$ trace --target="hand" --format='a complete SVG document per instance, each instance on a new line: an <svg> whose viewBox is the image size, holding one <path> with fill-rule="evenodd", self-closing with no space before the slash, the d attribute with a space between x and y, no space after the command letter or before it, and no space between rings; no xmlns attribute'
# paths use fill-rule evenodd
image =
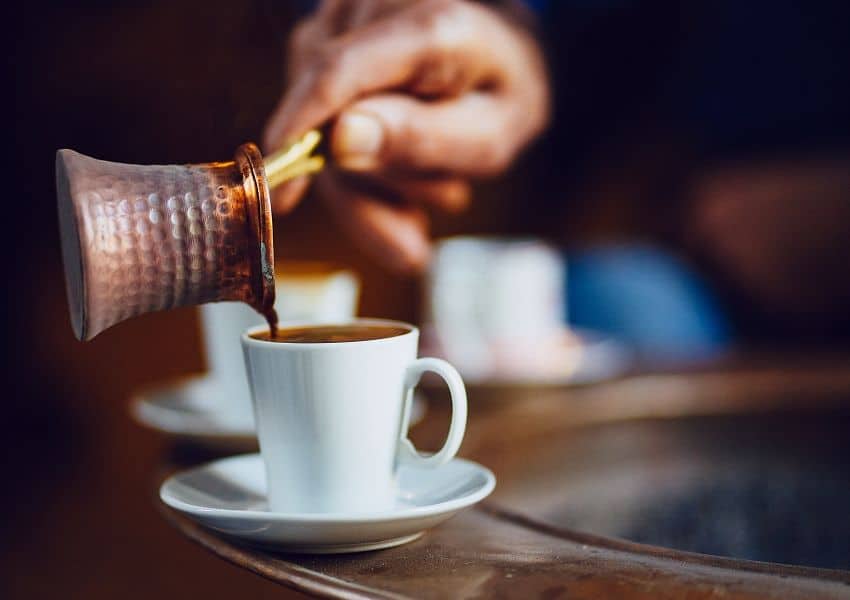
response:
<svg viewBox="0 0 850 600"><path fill-rule="evenodd" d="M488 7L458 0L324 0L315 14L300 24L292 35L289 62L292 84L267 124L264 138L268 152L314 128L330 122L331 167L318 176L319 191L343 227L373 258L398 271L414 271L426 266L429 256L426 206L451 212L463 210L470 200L469 178L499 174L546 124L549 107L548 87L541 52L531 36ZM306 187L306 180L287 185L275 199L275 212L290 211Z"/></svg>

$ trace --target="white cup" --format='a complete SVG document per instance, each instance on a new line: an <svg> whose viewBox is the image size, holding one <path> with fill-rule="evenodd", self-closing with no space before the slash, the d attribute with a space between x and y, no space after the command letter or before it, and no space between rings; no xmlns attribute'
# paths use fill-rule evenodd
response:
<svg viewBox="0 0 850 600"><path fill-rule="evenodd" d="M250 397L241 350L238 343L239 337L247 328L264 323L263 317L243 302L220 302L201 305L200 310L203 337L210 377L214 380L220 393L217 402L217 410L233 422L250 424L252 420ZM317 262L284 261L278 264L275 278L276 298L275 307L281 320L343 321L355 317L359 290L359 281L353 272Z"/></svg>
<svg viewBox="0 0 850 600"><path fill-rule="evenodd" d="M497 366L496 354L506 349L512 361L527 356L560 337L566 322L564 295L565 265L559 253L542 241L534 239L461 236L440 241L437 245L427 279L426 298L427 322L447 357L466 374L473 377L491 374Z"/></svg>
<svg viewBox="0 0 850 600"><path fill-rule="evenodd" d="M464 435L467 411L466 392L460 376L450 364L436 358L417 358L418 328L408 324L386 320L358 319L343 324L400 327L407 331L400 335L372 340L321 343L275 342L251 338L251 334L266 331L263 326L248 329L241 338L252 395L259 443L266 468L269 504L272 511L307 513L373 513L393 507L396 498L395 473L401 463L435 468L454 458ZM452 398L452 419L443 448L433 455L420 455L407 437L413 389L424 372L434 372L445 380ZM307 324L286 322L281 329Z"/></svg>

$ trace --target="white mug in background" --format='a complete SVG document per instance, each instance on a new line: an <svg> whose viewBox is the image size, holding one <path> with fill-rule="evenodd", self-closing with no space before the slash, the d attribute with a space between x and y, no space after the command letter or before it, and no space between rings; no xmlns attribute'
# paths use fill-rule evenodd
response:
<svg viewBox="0 0 850 600"><path fill-rule="evenodd" d="M348 325L403 328L404 334L376 339L317 343L267 341L251 337L265 327L250 328L241 337L252 394L260 448L266 466L269 504L272 511L307 513L369 513L389 509L396 503L395 472L400 463L436 467L454 458L465 432L467 408L465 387L457 371L443 360L417 357L419 331L412 325L386 320L358 319L343 324ZM424 372L434 372L445 380L452 398L452 419L443 449L430 456L420 455L407 438L412 392ZM308 324L284 323L283 329Z"/></svg>
<svg viewBox="0 0 850 600"><path fill-rule="evenodd" d="M277 261L276 266L276 296L275 307L281 321L300 320L318 322L347 321L356 315L360 286L357 276L351 271L339 268L331 264L315 261Z"/></svg>
<svg viewBox="0 0 850 600"><path fill-rule="evenodd" d="M253 419L250 397L239 338L247 328L264 323L263 318L254 310L242 302L218 302L200 306L202 333L210 377L220 392L216 410L233 422L250 424ZM281 320L338 321L355 317L359 291L359 280L353 272L324 263L303 261L279 261L276 266L275 284L276 292L275 307Z"/></svg>
<svg viewBox="0 0 850 600"><path fill-rule="evenodd" d="M564 261L558 252L543 241L534 239L462 236L440 241L436 246L428 277L426 290L427 324L443 353L467 375L476 376L491 373L493 369L510 367L556 343L562 334L566 324L564 293L566 268ZM504 354L508 361L496 359Z"/></svg>

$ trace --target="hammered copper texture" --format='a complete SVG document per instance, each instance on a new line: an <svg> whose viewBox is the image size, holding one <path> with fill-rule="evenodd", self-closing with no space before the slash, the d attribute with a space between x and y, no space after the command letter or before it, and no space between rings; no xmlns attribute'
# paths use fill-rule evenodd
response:
<svg viewBox="0 0 850 600"><path fill-rule="evenodd" d="M69 299L75 331L80 339L89 339L115 323L146 312L213 301L240 300L259 307L255 264L259 246L256 219L250 219L248 202L258 201L246 192L243 174L236 162L198 164L138 166L97 160L70 150L61 150L57 156L57 177L63 245L68 279ZM79 243L79 257L74 257L75 234Z"/></svg>

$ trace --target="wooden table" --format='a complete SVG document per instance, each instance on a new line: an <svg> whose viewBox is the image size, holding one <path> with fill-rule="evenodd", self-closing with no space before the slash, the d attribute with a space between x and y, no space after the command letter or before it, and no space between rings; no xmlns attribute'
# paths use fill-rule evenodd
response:
<svg viewBox="0 0 850 600"><path fill-rule="evenodd" d="M850 541L818 559L838 568L784 565L693 553L620 539L619 535L641 538L641 526L652 525L649 541L702 522L709 526L694 543L725 544L728 531L719 526L731 515L747 514L747 503L755 505L754 520L762 520L765 493L771 507L783 503L771 486L788 491L790 513L777 512L763 525L767 535L812 530L841 535L847 531L848 461L850 442L850 362L842 360L776 361L706 373L638 376L582 389L471 390L471 418L462 454L493 468L499 483L492 497L408 545L383 551L341 556L280 555L240 546L202 528L163 505L163 514L181 533L226 560L286 586L320 596L350 598L850 598ZM414 433L418 444L437 446L446 418L443 398L435 398L428 420ZM805 534L796 541L766 544L766 553L780 551L779 560L805 555ZM171 468L193 462L192 451L173 454ZM796 526L794 515L815 506ZM743 545L730 552L754 552ZM689 543L671 536L672 545ZM688 503L696 497L699 509Z"/></svg>

